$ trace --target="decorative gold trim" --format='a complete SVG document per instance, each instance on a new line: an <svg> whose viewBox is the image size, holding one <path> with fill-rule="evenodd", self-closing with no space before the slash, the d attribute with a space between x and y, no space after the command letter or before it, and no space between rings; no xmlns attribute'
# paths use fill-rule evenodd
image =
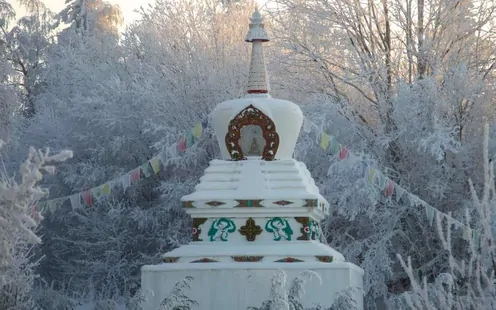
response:
<svg viewBox="0 0 496 310"><path fill-rule="evenodd" d="M288 257L274 261L277 262L292 263L301 262L305 262L302 260L291 257Z"/></svg>
<svg viewBox="0 0 496 310"><path fill-rule="evenodd" d="M280 200L273 203L280 206L285 206L287 205L294 204L294 202L285 200Z"/></svg>
<svg viewBox="0 0 496 310"><path fill-rule="evenodd" d="M246 237L247 241L251 242L255 241L256 236L261 234L263 231L260 226L256 225L255 220L251 217L247 219L246 224L246 225L240 227L240 229L238 230L240 234Z"/></svg>
<svg viewBox="0 0 496 310"><path fill-rule="evenodd" d="M195 208L193 205L193 201L184 201L183 203L183 207L186 208Z"/></svg>
<svg viewBox="0 0 496 310"><path fill-rule="evenodd" d="M306 232L305 227L309 227L310 219L309 217L295 217L295 220L303 226L300 229L301 236L296 239L299 240L310 240L310 234L309 236L310 231Z"/></svg>
<svg viewBox="0 0 496 310"><path fill-rule="evenodd" d="M225 141L228 152L233 160L241 160L245 158L239 142L241 135L241 130L244 126L251 125L256 125L260 127L262 131L262 134L265 140L265 145L262 154L262 159L268 161L274 160L279 144L279 137L274 122L260 110L251 105L249 105L235 116L229 123L228 127L228 131L225 137Z"/></svg>
<svg viewBox="0 0 496 310"><path fill-rule="evenodd" d="M260 203L265 200L256 200L252 199L248 200L239 200L237 199L235 200L238 204L234 208L249 207L257 208L262 207L266 207ZM287 200L280 200L272 203L274 204L283 207L288 205L295 204L295 202ZM317 207L317 200L307 199L302 207ZM215 201L209 201L204 204L215 207L220 206L226 204L225 202ZM183 201L183 208L197 208L193 204L195 201ZM323 209L319 204L318 208Z"/></svg>
<svg viewBox="0 0 496 310"><path fill-rule="evenodd" d="M300 229L301 236L296 239L299 240L319 240L318 235L318 229L312 229L313 226L319 227L320 224L312 219L308 217L295 217L295 220L303 226Z"/></svg>
<svg viewBox="0 0 496 310"><path fill-rule="evenodd" d="M328 263L332 263L333 261L333 257L331 256L314 256L321 262Z"/></svg>
<svg viewBox="0 0 496 310"><path fill-rule="evenodd" d="M262 260L263 258L263 256L233 256L231 257L234 261L239 262L258 262Z"/></svg>
<svg viewBox="0 0 496 310"><path fill-rule="evenodd" d="M204 241L198 237L200 236L202 230L198 227L203 224L207 221L207 218L193 218L193 241Z"/></svg>
<svg viewBox="0 0 496 310"><path fill-rule="evenodd" d="M210 206L217 207L225 204L224 202L216 201L207 201L209 202L205 202L205 204Z"/></svg>
<svg viewBox="0 0 496 310"><path fill-rule="evenodd" d="M259 203L263 201L264 200L234 200L239 204L235 206L236 208L247 207L264 207Z"/></svg>
<svg viewBox="0 0 496 310"><path fill-rule="evenodd" d="M208 263L219 262L219 261L208 258L204 258L197 260L189 262L192 263Z"/></svg>
<svg viewBox="0 0 496 310"><path fill-rule="evenodd" d="M318 200L314 199L306 199L305 201L306 203L302 206L305 207L318 207Z"/></svg>
<svg viewBox="0 0 496 310"><path fill-rule="evenodd" d="M176 263L179 259L179 257L164 257L163 260L164 263Z"/></svg>

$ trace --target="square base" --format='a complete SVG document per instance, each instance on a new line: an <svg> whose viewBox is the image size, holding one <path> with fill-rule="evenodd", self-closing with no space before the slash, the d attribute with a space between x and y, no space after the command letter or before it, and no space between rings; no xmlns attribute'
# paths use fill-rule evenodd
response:
<svg viewBox="0 0 496 310"><path fill-rule="evenodd" d="M268 299L270 290L272 276L280 270L284 270L287 276L286 280L288 289L294 278L307 270L312 270L321 276L322 283L316 278L308 280L304 288L306 293L303 297L303 307L311 307L319 304L327 308L331 306L337 293L350 287L363 288L363 270L355 265L347 262L319 263L313 262L279 263L239 262L237 263L180 263L143 266L141 271L142 289L148 299L143 306L143 310L154 310L158 308L162 300L169 295L176 283L188 276L192 276L191 291L185 292L188 297L198 302L200 310L244 310L248 307L260 307L263 301ZM363 297L360 291L355 297L361 310L363 308Z"/></svg>

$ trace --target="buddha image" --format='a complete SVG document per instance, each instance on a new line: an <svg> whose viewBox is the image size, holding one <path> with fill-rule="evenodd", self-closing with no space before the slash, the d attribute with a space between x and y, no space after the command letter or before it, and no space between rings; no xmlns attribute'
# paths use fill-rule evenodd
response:
<svg viewBox="0 0 496 310"><path fill-rule="evenodd" d="M262 130L260 126L254 125L247 125L242 127L241 132L241 136L239 142L240 148L241 146L242 151L245 156L256 157L261 157L262 155L263 149L265 145L265 139L263 138L263 134Z"/></svg>

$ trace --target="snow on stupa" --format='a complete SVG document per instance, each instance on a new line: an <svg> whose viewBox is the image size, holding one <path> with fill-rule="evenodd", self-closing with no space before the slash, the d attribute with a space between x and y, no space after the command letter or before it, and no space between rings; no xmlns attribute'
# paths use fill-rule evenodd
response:
<svg viewBox="0 0 496 310"><path fill-rule="evenodd" d="M211 120L221 152L222 159L211 161L194 192L181 198L184 207L192 219L192 241L163 255L163 264L142 267L142 290L153 292L145 304L145 310L155 309L178 281L188 276L194 277L190 297L199 303L199 309L245 309L251 306L259 306L269 296L271 276L279 270L285 270L290 280L304 271L313 270L321 276L322 284L317 281L307 283L304 305L308 307L318 304L328 307L332 304L335 294L349 287L362 287L363 270L345 260L342 254L320 242L320 223L329 212L329 204L320 193L304 163L292 158L303 120L302 110L290 101L271 98L268 76L263 55L263 43L269 40L260 12L256 9L252 16L246 42L252 43L252 52L248 82L247 93L245 97L220 103L213 111ZM362 304L362 296L357 292L356 299Z"/></svg>

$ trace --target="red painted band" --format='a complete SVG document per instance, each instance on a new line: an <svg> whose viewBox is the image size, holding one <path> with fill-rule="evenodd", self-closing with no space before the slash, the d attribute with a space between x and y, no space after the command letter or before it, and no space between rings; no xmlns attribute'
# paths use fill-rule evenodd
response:
<svg viewBox="0 0 496 310"><path fill-rule="evenodd" d="M268 90L249 90L246 92L250 94L255 93L268 93Z"/></svg>

